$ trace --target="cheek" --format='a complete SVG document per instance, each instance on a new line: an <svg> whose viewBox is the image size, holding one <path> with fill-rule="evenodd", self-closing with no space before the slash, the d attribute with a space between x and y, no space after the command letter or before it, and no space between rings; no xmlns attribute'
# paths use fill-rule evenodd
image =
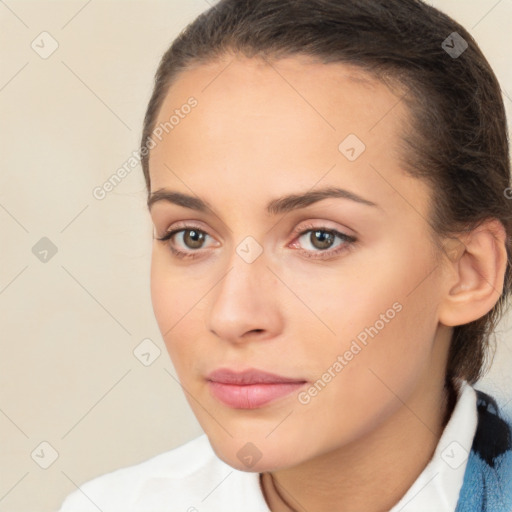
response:
<svg viewBox="0 0 512 512"><path fill-rule="evenodd" d="M193 319L201 312L200 301L202 294L199 288L193 285L193 280L180 274L179 268L169 265L168 255L163 254L161 248L155 248L152 255L150 281L152 305L157 323L170 356L175 367L180 365L181 360L194 345L188 341L193 338L197 338L195 332L202 323Z"/></svg>
<svg viewBox="0 0 512 512"><path fill-rule="evenodd" d="M342 270L325 275L318 281L304 274L299 278L295 277L293 281L301 290L305 289L309 308L316 313L320 320L311 324L310 340L319 339L317 343L310 344L309 352L313 354L317 372L332 365L338 356L346 354L350 366L365 366L363 373L367 379L372 377L367 368L375 365L382 369L390 379L399 364L406 361L410 365L420 364L431 349L436 327L436 310L439 299L435 274L426 279L434 265L427 252L412 251L404 246L400 249L394 244L389 247L383 247L358 257L357 266L350 267L350 272ZM297 324L306 323L297 316ZM324 334L319 338L320 330Z"/></svg>
<svg viewBox="0 0 512 512"><path fill-rule="evenodd" d="M329 315L326 320L336 333L323 347L310 352L311 360L315 361L316 373L322 381L332 381L317 394L324 396L317 403L345 404L343 410L350 410L353 421L369 425L380 416L384 415L397 405L396 395L405 399L425 376L434 362L432 353L437 325L438 284L434 273L429 279L425 279L433 267L427 255L422 259L412 254L403 253L401 257L380 259L384 272L366 272L360 275L352 275L348 280L330 283L331 294L336 288L339 299L328 305ZM329 373L337 376L331 378Z"/></svg>
<svg viewBox="0 0 512 512"><path fill-rule="evenodd" d="M152 253L150 278L151 296L152 304L156 319L162 335L172 326L173 306L177 301L177 288L172 286L173 277L165 270L158 248L154 248Z"/></svg>
<svg viewBox="0 0 512 512"><path fill-rule="evenodd" d="M376 247L369 248L353 254L336 266L312 268L311 264L290 265L282 269L283 281L293 284L293 291L297 292L301 302L292 300L287 308L287 314L291 328L301 330L305 328L310 331L310 336L298 338L307 340L317 358L330 351L336 353L350 349L350 341L358 336L362 343L371 339L373 334L391 330L389 325L399 325L404 314L400 312L409 300L414 300L416 296L408 295L412 287L409 283L418 281L424 276L423 268L428 266L427 262L413 261L414 257L396 249L396 244L383 244Z"/></svg>
<svg viewBox="0 0 512 512"><path fill-rule="evenodd" d="M337 359L338 355L342 356L341 365L334 369L343 369L318 393L318 397L311 400L310 416L320 418L321 423L325 425L326 437L332 440L353 440L371 431L401 407L402 401L407 401L428 376L433 363L432 354L433 335L428 322L419 323L417 313L422 308L412 301L401 301L402 308L382 329L378 329L381 325L368 322L363 330L358 332L368 334L363 344L356 336L343 340L340 344L340 349L332 354L329 365L323 368L322 382L330 377L324 373Z"/></svg>

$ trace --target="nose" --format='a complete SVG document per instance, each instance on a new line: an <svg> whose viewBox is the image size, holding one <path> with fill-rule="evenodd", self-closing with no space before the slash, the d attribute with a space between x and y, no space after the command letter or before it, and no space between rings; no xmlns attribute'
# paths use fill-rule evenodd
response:
<svg viewBox="0 0 512 512"><path fill-rule="evenodd" d="M213 300L208 313L207 323L209 330L219 338L228 342L236 344L244 343L250 340L262 340L269 339L277 335L282 328L282 319L278 293L276 293L279 281L268 267L263 253L255 261L248 263L235 253L226 272L212 292Z"/></svg>

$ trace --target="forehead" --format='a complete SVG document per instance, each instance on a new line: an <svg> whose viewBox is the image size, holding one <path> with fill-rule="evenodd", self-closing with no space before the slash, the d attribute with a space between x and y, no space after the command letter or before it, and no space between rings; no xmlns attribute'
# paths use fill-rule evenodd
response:
<svg viewBox="0 0 512 512"><path fill-rule="evenodd" d="M380 81L352 65L337 63L324 64L308 56L299 55L278 59L249 58L227 54L217 60L202 64L195 64L178 75L169 90L157 116L155 126L168 122L171 116L193 96L199 104L189 117L193 119L194 129L202 128L212 137L223 128L232 128L256 118L268 120L270 130L272 124L277 128L286 121L301 119L303 126L341 138L346 131L357 133L360 138L369 140L372 135L380 136L380 132L389 133L390 128L396 128L397 119L407 117L407 112L399 97ZM165 139L175 139L188 130L189 121L172 128Z"/></svg>
<svg viewBox="0 0 512 512"><path fill-rule="evenodd" d="M201 189L201 182L229 182L231 186L250 187L255 191L287 182L289 188L310 188L329 171L330 184L342 185L375 198L375 187L391 201L396 201L397 189L389 184L401 179L409 179L400 169L400 138L402 130L408 125L409 113L399 94L393 92L383 83L356 67L338 63L325 64L303 55L271 60L226 55L217 61L193 66L180 74L169 90L155 123L156 127L165 125L193 97L198 104L186 114L181 113L178 123L162 133L162 139L150 153L150 175L152 192L166 186L184 189L177 176L185 176L194 189ZM342 148L351 142L362 155L355 160L348 159Z"/></svg>
<svg viewBox="0 0 512 512"><path fill-rule="evenodd" d="M397 90L393 93L385 84L356 66L343 63L323 63L309 56L297 55L276 59L255 57L251 58L226 54L214 61L194 64L176 76L159 111L157 123L167 121L170 113L192 95L200 101L203 114L207 114L215 104L232 114L231 109L238 108L238 115L249 115L252 111L262 115L278 103L284 107L278 111L296 107L287 113L305 117L306 121L313 114L328 127L336 131L344 117L354 126L354 111L361 120L367 117L370 122L379 119L373 114L385 113L389 102L396 103L402 93L398 81L393 82ZM397 113L406 114L406 110L398 105ZM373 124L368 126L361 123L363 129L373 128Z"/></svg>

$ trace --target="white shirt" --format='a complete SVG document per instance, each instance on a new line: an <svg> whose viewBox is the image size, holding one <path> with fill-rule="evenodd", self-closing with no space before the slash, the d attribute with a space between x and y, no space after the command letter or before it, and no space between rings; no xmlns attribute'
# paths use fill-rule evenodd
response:
<svg viewBox="0 0 512 512"><path fill-rule="evenodd" d="M179 447L158 455L139 464L119 469L88 481L66 498L59 512L124 512L270 512L260 487L259 474L236 470L219 459L213 450L205 434ZM411 487L390 512L454 512L462 484L468 458L477 424L476 392L468 383L462 382L456 405L439 441L433 457Z"/></svg>

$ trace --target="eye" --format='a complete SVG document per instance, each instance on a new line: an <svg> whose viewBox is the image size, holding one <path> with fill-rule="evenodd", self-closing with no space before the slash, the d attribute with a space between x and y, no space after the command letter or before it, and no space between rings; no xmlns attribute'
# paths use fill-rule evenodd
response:
<svg viewBox="0 0 512 512"><path fill-rule="evenodd" d="M326 259L337 255L351 248L357 240L355 237L343 233L337 230L328 228L324 226L306 226L308 229L300 231L299 235L295 240L302 242L299 244L295 241L290 245L294 247L299 246L299 253L309 258L315 258ZM302 247L309 244L314 249L303 249ZM337 238L339 243L335 245Z"/></svg>
<svg viewBox="0 0 512 512"><path fill-rule="evenodd" d="M302 230L298 231L295 240L289 245L292 247L297 247L300 254L308 258L326 259L331 258L351 248L358 240L354 237L343 233L337 230L321 226L311 226L302 226ZM165 233L162 237L156 239L163 242L170 241L168 245L171 252L177 257L181 259L192 259L201 256L203 246L207 238L212 238L205 231L193 225L182 225ZM185 250L177 249L175 238L181 239L181 245ZM303 245L311 244L312 249L304 249ZM337 239L340 241L337 245L335 243Z"/></svg>
<svg viewBox="0 0 512 512"><path fill-rule="evenodd" d="M200 255L198 249L201 249L207 237L211 237L205 231L192 225L185 225L169 231L161 237L157 237L157 240L165 242L166 241L170 241L169 248L174 255L180 258L194 258ZM193 252L186 252L176 248L174 238L181 238L181 245L190 250Z"/></svg>

